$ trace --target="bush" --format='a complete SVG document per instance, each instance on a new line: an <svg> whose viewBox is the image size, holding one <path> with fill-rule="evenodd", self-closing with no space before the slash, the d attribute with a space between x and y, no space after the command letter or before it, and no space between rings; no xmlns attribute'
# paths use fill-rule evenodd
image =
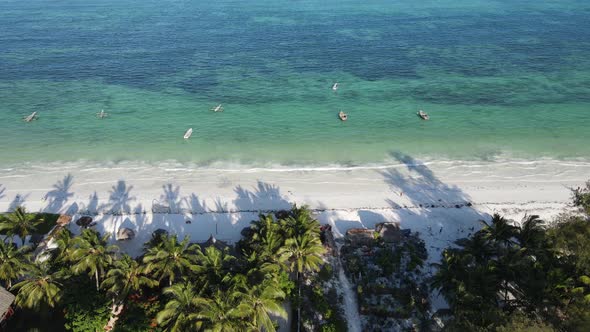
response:
<svg viewBox="0 0 590 332"><path fill-rule="evenodd" d="M336 326L334 323L328 323L321 326L321 332L335 332L337 331Z"/></svg>
<svg viewBox="0 0 590 332"><path fill-rule="evenodd" d="M333 269L331 265L329 264L324 264L319 272L319 277L321 281L327 281L331 279L333 275Z"/></svg>
<svg viewBox="0 0 590 332"><path fill-rule="evenodd" d="M75 277L64 290L64 308L65 328L70 331L79 332L89 331L88 332L102 331L107 322L110 315L111 304L111 300L103 294L96 291L91 281L85 277Z"/></svg>
<svg viewBox="0 0 590 332"><path fill-rule="evenodd" d="M583 188L579 187L576 189L572 189L573 203L574 205L583 209L583 210L586 214L590 214L590 182L589 180Z"/></svg>
<svg viewBox="0 0 590 332"><path fill-rule="evenodd" d="M383 249L377 253L375 261L382 270L385 276L390 276L393 272L397 270L397 266L395 264L395 260L396 262L395 256L391 250L392 249Z"/></svg>

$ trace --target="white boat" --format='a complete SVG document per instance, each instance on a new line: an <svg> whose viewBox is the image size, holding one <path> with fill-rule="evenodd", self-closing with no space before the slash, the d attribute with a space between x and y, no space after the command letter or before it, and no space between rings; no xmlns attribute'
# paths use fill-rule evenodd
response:
<svg viewBox="0 0 590 332"><path fill-rule="evenodd" d="M192 134L193 130L194 129L190 128L185 132L184 137L185 141L186 140L190 138Z"/></svg>
<svg viewBox="0 0 590 332"><path fill-rule="evenodd" d="M332 89L333 91L337 91L339 83L337 82L333 84Z"/></svg>
<svg viewBox="0 0 590 332"><path fill-rule="evenodd" d="M210 110L213 110L211 111L218 112L223 112L223 109L222 104L220 104L218 105Z"/></svg>
<svg viewBox="0 0 590 332"><path fill-rule="evenodd" d="M424 120L429 120L429 115L423 111L421 110L420 109L417 113L418 116Z"/></svg>
<svg viewBox="0 0 590 332"><path fill-rule="evenodd" d="M30 122L37 119L37 112L34 112L28 116L27 116L22 119L26 122Z"/></svg>
<svg viewBox="0 0 590 332"><path fill-rule="evenodd" d="M338 116L342 121L346 121L348 116L347 114L342 111L340 111L338 115Z"/></svg>
<svg viewBox="0 0 590 332"><path fill-rule="evenodd" d="M102 119L108 116L108 112L107 114L104 110L101 110L101 112L96 113L97 117L101 119Z"/></svg>

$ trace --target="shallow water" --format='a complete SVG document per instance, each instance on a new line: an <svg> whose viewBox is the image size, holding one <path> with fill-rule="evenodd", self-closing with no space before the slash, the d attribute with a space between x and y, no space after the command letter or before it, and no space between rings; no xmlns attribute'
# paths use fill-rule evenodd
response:
<svg viewBox="0 0 590 332"><path fill-rule="evenodd" d="M86 160L93 162L172 160L200 165L215 165L219 162L255 165L361 165L386 163L394 150L418 157L468 160L523 159L590 159L590 56L590 2L571 0L547 3L528 1L396 1L252 1L140 1L136 0L44 1L0 1L0 165ZM39 120L23 124L21 117L38 110ZM431 115L431 121L421 121L414 113L421 108ZM349 114L349 120L341 123L336 114L342 109ZM219 114L208 110L221 102L226 110ZM111 115L104 120L97 119L95 113L103 109ZM187 142L181 137L190 126L195 130ZM341 83L337 93L330 89L335 81Z"/></svg>

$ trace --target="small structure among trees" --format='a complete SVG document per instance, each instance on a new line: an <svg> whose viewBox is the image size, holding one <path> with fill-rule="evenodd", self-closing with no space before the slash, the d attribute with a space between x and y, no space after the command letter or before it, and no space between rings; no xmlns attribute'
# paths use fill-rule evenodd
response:
<svg viewBox="0 0 590 332"><path fill-rule="evenodd" d="M399 224L387 222L378 224L372 229L351 229L347 231L344 245L341 249L341 256L345 269L356 287L363 329L367 331L387 330L422 329L430 324L430 318L428 312L430 305L428 300L429 288L421 269L427 256L427 252L423 241L415 234L400 229Z"/></svg>
<svg viewBox="0 0 590 332"><path fill-rule="evenodd" d="M8 319L14 312L12 308L12 305L16 297L11 293L7 291L4 287L0 287L0 327L4 327L6 319Z"/></svg>

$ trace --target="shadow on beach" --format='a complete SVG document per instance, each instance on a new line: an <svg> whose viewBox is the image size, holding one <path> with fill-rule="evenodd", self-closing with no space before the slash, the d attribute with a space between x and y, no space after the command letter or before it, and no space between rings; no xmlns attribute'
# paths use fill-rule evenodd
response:
<svg viewBox="0 0 590 332"><path fill-rule="evenodd" d="M379 171L392 190L394 195L398 195L402 199L397 201L407 201L406 206L415 207L440 207L465 206L470 203L470 197L457 186L451 186L442 182L432 171L428 166L408 155L398 152L393 152L390 155L404 166L405 174L398 169L390 169L383 171ZM390 206L394 208L398 208L401 206L392 199L387 199Z"/></svg>
<svg viewBox="0 0 590 332"><path fill-rule="evenodd" d="M148 240L154 231L161 229L180 236L189 235L192 242L204 242L212 235L221 240L233 242L239 239L242 229L249 226L250 222L258 218L259 213L267 213L291 208L293 202L276 184L260 181L250 186L236 185L233 190L235 197L231 198L201 196L193 192L183 194L182 187L173 183L164 184L158 196L150 203L144 200L136 202L134 187L120 179L110 190L107 203L100 204L99 194L95 192L89 196L87 205L79 201L82 208L77 210L80 215L87 214L96 216L97 230L111 232L114 240L118 229L122 227L133 229L136 234L135 243L120 243L124 247L136 247ZM321 223L332 225L336 237L343 237L349 228L372 228L379 222L398 222L401 227L419 232L437 248L448 247L455 239L467 236L481 227L479 220L489 219L489 215L480 212L470 202L470 197L458 187L446 184L426 165L408 155L392 152L392 157L399 161L399 166L377 171L389 188L389 196L382 198L388 206L381 208L331 209L318 201L314 213ZM53 206L63 205L66 200L57 197L70 197L71 176L55 185L55 197L52 201Z"/></svg>
<svg viewBox="0 0 590 332"><path fill-rule="evenodd" d="M74 196L74 192L69 192L73 184L73 176L69 174L59 181L53 186L53 190L49 191L44 197L48 202L48 203L44 210L45 212L56 213L62 212L65 204L69 199ZM74 210L70 208L70 212ZM78 211L76 210L74 213Z"/></svg>
<svg viewBox="0 0 590 332"><path fill-rule="evenodd" d="M259 180L254 190L248 190L239 185L234 190L237 196L234 202L236 210L244 212L283 210L291 208L292 203L287 200L285 195L282 194L278 186L260 181Z"/></svg>

